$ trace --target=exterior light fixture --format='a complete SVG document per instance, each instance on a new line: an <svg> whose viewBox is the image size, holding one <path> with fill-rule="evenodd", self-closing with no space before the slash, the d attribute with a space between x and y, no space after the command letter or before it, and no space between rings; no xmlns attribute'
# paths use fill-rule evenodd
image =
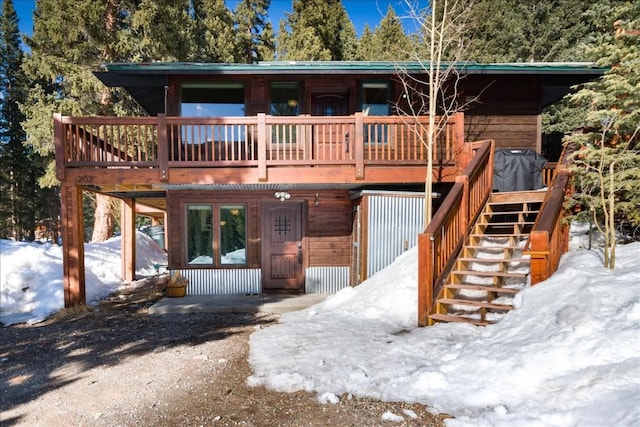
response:
<svg viewBox="0 0 640 427"><path fill-rule="evenodd" d="M276 192L275 195L275 197L279 199L280 201L284 201L290 199L291 195L289 193L285 192Z"/></svg>

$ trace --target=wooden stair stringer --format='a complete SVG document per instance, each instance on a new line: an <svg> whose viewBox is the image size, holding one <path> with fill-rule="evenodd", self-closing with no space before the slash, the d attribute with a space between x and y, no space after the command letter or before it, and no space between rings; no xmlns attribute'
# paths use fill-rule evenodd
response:
<svg viewBox="0 0 640 427"><path fill-rule="evenodd" d="M439 289L429 321L430 325L439 322L462 322L482 326L493 323L513 307L510 301L520 290L528 286L530 272L529 257L522 254L522 250L529 236L529 231L539 212L545 192L515 192L511 193L492 193L474 223L469 228L464 244L458 254L451 270Z"/></svg>

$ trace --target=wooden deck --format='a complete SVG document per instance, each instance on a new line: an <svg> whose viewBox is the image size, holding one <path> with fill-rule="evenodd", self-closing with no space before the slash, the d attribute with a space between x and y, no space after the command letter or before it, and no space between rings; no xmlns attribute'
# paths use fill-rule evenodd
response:
<svg viewBox="0 0 640 427"><path fill-rule="evenodd" d="M427 155L426 144L426 117L368 116L358 113L350 116L319 117L315 116L272 116L261 114L251 117L193 118L164 116L128 118L106 117L67 117L56 114L54 118L57 176L62 182L97 186L149 184L247 184L271 183L288 184L316 184L349 183L360 184L424 182ZM435 181L453 181L470 157L470 147L464 143L463 114L458 114L447 121L433 151Z"/></svg>

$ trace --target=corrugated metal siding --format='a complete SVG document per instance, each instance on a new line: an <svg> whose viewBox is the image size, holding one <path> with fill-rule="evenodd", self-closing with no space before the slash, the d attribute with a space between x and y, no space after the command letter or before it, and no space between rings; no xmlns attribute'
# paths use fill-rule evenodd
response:
<svg viewBox="0 0 640 427"><path fill-rule="evenodd" d="M229 294L257 294L261 292L261 269L179 269L178 272L189 280L189 284L187 288L187 295L206 295Z"/></svg>
<svg viewBox="0 0 640 427"><path fill-rule="evenodd" d="M349 282L350 268L346 266L340 267L308 267L305 272L305 293L335 293L344 288L349 286Z"/></svg>
<svg viewBox="0 0 640 427"><path fill-rule="evenodd" d="M398 196L385 195L383 196L369 195L368 222L367 278L371 276L390 264L402 253L407 249L414 247L417 243L417 237L424 229L424 197Z"/></svg>

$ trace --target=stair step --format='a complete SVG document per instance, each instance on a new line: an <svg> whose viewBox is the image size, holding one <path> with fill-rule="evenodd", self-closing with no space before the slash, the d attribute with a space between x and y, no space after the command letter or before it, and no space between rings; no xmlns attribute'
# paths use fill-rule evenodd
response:
<svg viewBox="0 0 640 427"><path fill-rule="evenodd" d="M517 294L520 291L517 289L483 285L470 284L454 283L444 284L444 288L455 289L465 289L482 291L513 295Z"/></svg>
<svg viewBox="0 0 640 427"><path fill-rule="evenodd" d="M540 211L536 210L518 210L500 211L490 210L486 210L481 213L482 216L495 216L502 215L517 216L522 214L523 215L529 215L536 214Z"/></svg>
<svg viewBox="0 0 640 427"><path fill-rule="evenodd" d="M530 258L490 258L468 257L458 257L458 261L466 262L489 263L517 263L530 262Z"/></svg>
<svg viewBox="0 0 640 427"><path fill-rule="evenodd" d="M515 308L510 305L492 303L483 301L470 300L451 298L442 298L437 300L437 303L449 305L462 305L471 306L488 309L505 311L509 311Z"/></svg>
<svg viewBox="0 0 640 427"><path fill-rule="evenodd" d="M440 322L459 322L473 324L479 326L486 326L493 323L493 322L485 320L483 321L465 317L452 315L435 313L429 316L429 318L435 321Z"/></svg>
<svg viewBox="0 0 640 427"><path fill-rule="evenodd" d="M459 270L450 271L452 275L466 275L473 276L494 277L498 276L503 277L510 277L525 278L530 274L528 273L502 272L500 271L475 271Z"/></svg>
<svg viewBox="0 0 640 427"><path fill-rule="evenodd" d="M511 238L509 237L518 238L528 238L529 234L530 233L517 233L499 234L487 233L477 234L473 233L475 234L470 234L469 237L476 237L483 238L481 237L492 238Z"/></svg>

